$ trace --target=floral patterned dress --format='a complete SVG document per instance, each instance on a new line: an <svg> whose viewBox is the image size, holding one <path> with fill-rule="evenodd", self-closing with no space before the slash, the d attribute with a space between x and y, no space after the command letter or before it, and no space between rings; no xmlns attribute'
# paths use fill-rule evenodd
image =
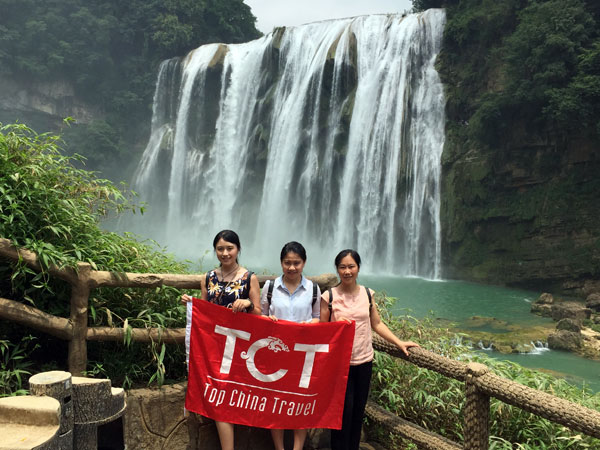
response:
<svg viewBox="0 0 600 450"><path fill-rule="evenodd" d="M206 282L208 301L219 305L231 308L233 303L239 299L249 299L250 279L253 272L247 271L239 278L228 282L220 281L219 280L215 271L214 270L208 273Z"/></svg>

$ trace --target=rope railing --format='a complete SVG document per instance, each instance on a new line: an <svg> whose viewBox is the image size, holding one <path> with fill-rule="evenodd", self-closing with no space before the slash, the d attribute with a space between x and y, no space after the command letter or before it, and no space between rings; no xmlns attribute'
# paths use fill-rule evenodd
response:
<svg viewBox="0 0 600 450"><path fill-rule="evenodd" d="M375 349L405 360L420 367L435 371L447 377L465 382L464 431L463 449L478 450L488 449L489 433L489 399L493 397L506 403L595 438L600 438L600 412L504 378L492 373L487 366L477 363L466 363L450 359L436 354L422 348L410 348L408 358L399 349L378 336L374 334L373 343ZM406 426L400 432L389 425L399 418L383 409L375 415L371 415L372 408L367 408L367 415L390 430L412 440L421 448L438 448L429 445L432 441L428 438L421 446L414 436L423 436L418 428L414 429ZM386 422L380 419L386 416Z"/></svg>
<svg viewBox="0 0 600 450"><path fill-rule="evenodd" d="M464 430L464 441L461 445L392 414L372 402L367 403L366 414L392 432L412 441L421 449L452 449L484 450L488 448L489 432L489 401L491 397L590 436L600 438L600 412L582 406L495 375L483 364L462 362L442 356L421 348L410 348L407 357L396 347L374 334L373 343L375 349L413 364L465 383ZM168 286L184 289L199 289L201 275L120 273L92 270L90 264L79 263L77 269L52 266L47 269L48 273L68 282L72 287L69 319L53 316L33 307L8 299L0 298L0 318L13 321L39 330L69 342L68 367L73 375L80 376L87 366L87 341L124 341L126 336L137 342L160 342L184 344L185 329L143 328L87 327L90 289L101 287L121 287L152 288ZM15 261L21 261L37 271L43 270L36 256L32 251L15 248L9 240L0 238L0 256ZM325 289L335 283L336 276L330 274L310 278ZM259 276L260 285L273 277Z"/></svg>

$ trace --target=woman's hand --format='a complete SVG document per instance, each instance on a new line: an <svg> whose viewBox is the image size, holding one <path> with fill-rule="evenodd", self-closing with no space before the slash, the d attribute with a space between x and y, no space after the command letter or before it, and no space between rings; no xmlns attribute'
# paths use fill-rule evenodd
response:
<svg viewBox="0 0 600 450"><path fill-rule="evenodd" d="M277 317L273 315L269 315L268 317L274 322L277 322L278 320L278 318Z"/></svg>
<svg viewBox="0 0 600 450"><path fill-rule="evenodd" d="M344 321L348 323L349 324L353 323L352 322L352 320L346 317L341 317L336 320L338 321Z"/></svg>
<svg viewBox="0 0 600 450"><path fill-rule="evenodd" d="M184 304L190 302L192 302L192 296L185 294L184 293L181 297L181 302Z"/></svg>
<svg viewBox="0 0 600 450"><path fill-rule="evenodd" d="M400 341L400 342L396 344L401 351L407 356L409 356L408 349L412 347L420 347L420 345L414 342L410 341Z"/></svg>
<svg viewBox="0 0 600 450"><path fill-rule="evenodd" d="M233 312L244 312L249 310L249 308L253 308L253 304L251 300L247 299L238 299L232 304L232 308Z"/></svg>

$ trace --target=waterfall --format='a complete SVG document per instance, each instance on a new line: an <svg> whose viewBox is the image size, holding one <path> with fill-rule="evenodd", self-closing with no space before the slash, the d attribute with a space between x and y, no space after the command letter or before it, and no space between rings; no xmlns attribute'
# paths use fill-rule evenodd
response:
<svg viewBox="0 0 600 450"><path fill-rule="evenodd" d="M189 257L210 247L214 233L226 227L240 232L246 266L256 267L277 266L279 249L286 241L297 240L306 245L312 271L331 270L333 258L341 248L356 248L361 254L365 271L439 279L441 254L440 201L441 154L444 143L444 100L442 84L433 65L440 49L445 17L444 10L432 9L420 14L364 16L277 29L256 41L234 45L212 44L199 47L184 58L165 61L160 67L154 100L151 136L131 183L148 205L148 212L139 223L137 231L154 238L182 256Z"/></svg>

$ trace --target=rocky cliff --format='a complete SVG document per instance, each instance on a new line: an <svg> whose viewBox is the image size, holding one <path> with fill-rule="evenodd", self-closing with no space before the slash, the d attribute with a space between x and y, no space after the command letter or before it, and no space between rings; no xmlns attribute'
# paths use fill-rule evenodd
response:
<svg viewBox="0 0 600 450"><path fill-rule="evenodd" d="M446 141L443 156L442 208L443 264L445 277L547 290L581 296L600 290L600 226L598 220L600 208L600 136L592 100L593 91L580 90L584 95L569 97L569 89L597 82L598 78L588 68L574 65L584 60L571 55L577 49L595 62L599 55L587 49L594 46L591 39L576 41L568 28L560 28L562 34L551 42L546 34L530 34L525 41L522 35L553 20L557 23L569 15L555 2L527 7L512 1L495 3L461 1L449 10L445 38L438 65L448 97L447 110ZM588 121L569 128L567 119L555 120L547 113L558 100L585 109ZM557 42L570 43L572 51L546 53ZM541 68L526 66L539 54L548 65ZM528 93L522 86L531 86L536 104L526 100ZM585 13L583 3L576 1L579 15ZM523 55L521 60L507 57L513 54ZM591 36L598 36L596 27Z"/></svg>
<svg viewBox="0 0 600 450"><path fill-rule="evenodd" d="M65 80L37 82L31 82L5 77L0 77L0 123L12 123L16 121L27 124L39 132L59 129L64 118L71 117L76 119L78 123L89 123L103 116L102 112L98 106L87 103L78 98L72 85Z"/></svg>

